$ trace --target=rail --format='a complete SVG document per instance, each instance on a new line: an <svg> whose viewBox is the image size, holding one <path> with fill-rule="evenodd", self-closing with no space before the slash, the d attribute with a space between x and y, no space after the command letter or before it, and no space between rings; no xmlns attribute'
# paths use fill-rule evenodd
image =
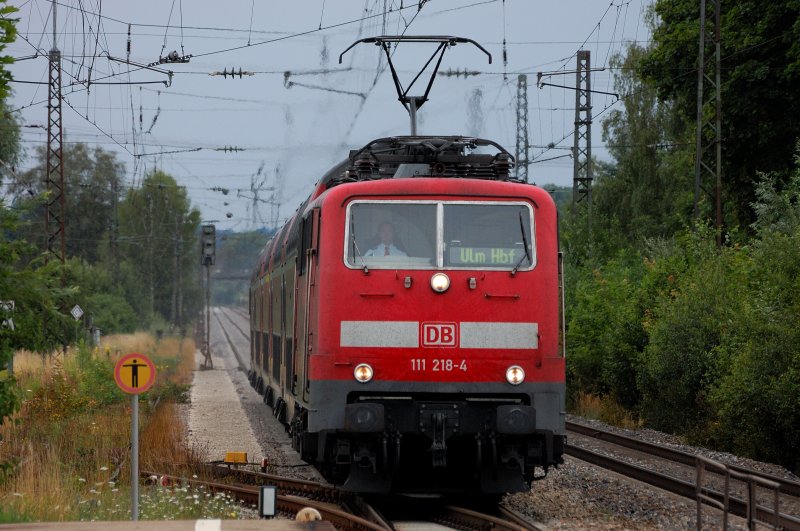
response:
<svg viewBox="0 0 800 531"><path fill-rule="evenodd" d="M323 519L331 523L338 529L357 531L385 531L390 528L383 525L379 525L361 517L331 506L330 504L292 495L278 494L276 498L276 510L281 514L292 517L303 508L308 507L314 508L319 512ZM195 479L189 479L176 476L147 473L147 475L155 475L167 482L173 484L186 484L196 487L202 487L209 492L216 493L220 492L228 494L237 500L255 506L258 502L259 492L258 487L247 485L226 484Z"/></svg>
<svg viewBox="0 0 800 531"><path fill-rule="evenodd" d="M697 501L699 487L695 484L662 474L585 449L569 444L565 449L565 453L573 457L646 483L681 496ZM780 528L800 531L800 519L790 515L776 512L772 509L754 503L754 493L746 500L734 497L724 494L704 487L703 492L705 497L728 506L729 513L745 518L763 521L777 521ZM697 467L697 460L693 464Z"/></svg>
<svg viewBox="0 0 800 531"><path fill-rule="evenodd" d="M689 466L695 466L697 456L690 453L646 442L582 424L573 422L566 422L566 430L601 440ZM800 498L800 483L736 465L725 465L732 471L742 474L758 477L765 480L778 483L782 493Z"/></svg>

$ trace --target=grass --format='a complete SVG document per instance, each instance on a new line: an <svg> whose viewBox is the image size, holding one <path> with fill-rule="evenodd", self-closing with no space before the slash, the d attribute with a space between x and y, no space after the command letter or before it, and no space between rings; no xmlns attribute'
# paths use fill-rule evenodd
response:
<svg viewBox="0 0 800 531"><path fill-rule="evenodd" d="M642 426L642 422L636 418L627 410L620 405L610 396L599 396L592 394L580 392L576 395L574 403L574 409L571 413L583 417L602 421L608 424L619 427L629 429L640 429Z"/></svg>
<svg viewBox="0 0 800 531"><path fill-rule="evenodd" d="M36 353L20 352L15 355L15 371L23 405L17 415L0 426L0 460L15 463L12 474L0 484L0 521L34 521L112 519L125 519L130 517L130 397L117 389L113 379L113 365L122 354L135 351L151 356L158 370L156 385L140 397L140 469L183 475L192 475L193 466L205 458L202 451L189 446L180 403L187 401L194 363L194 344L191 339L167 338L157 341L149 334L107 336L99 347L72 349L65 355L42 356ZM182 492L183 498L175 506L176 494L143 489L141 516L164 518L169 515L162 508L184 507L192 518L200 512L191 512L194 502L185 498L198 493ZM231 517L232 506L215 502L218 512L210 515ZM145 511L146 503L155 504ZM172 514L184 514L176 509Z"/></svg>

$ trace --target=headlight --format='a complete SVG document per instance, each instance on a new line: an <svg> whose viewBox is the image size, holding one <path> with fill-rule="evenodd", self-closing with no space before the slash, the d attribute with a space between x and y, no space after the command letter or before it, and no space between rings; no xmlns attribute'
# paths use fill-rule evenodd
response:
<svg viewBox="0 0 800 531"><path fill-rule="evenodd" d="M513 385L518 385L522 383L525 378L525 371L519 366L515 365L509 367L506 372L506 378L508 382Z"/></svg>
<svg viewBox="0 0 800 531"><path fill-rule="evenodd" d="M450 280L448 276L444 273L439 272L434 274L431 279L431 286L433 290L439 293L443 293L449 288L450 284Z"/></svg>
<svg viewBox="0 0 800 531"><path fill-rule="evenodd" d="M366 383L370 381L373 377L373 371L372 367L368 364L363 363L356 366L354 370L354 376L356 380L362 383Z"/></svg>

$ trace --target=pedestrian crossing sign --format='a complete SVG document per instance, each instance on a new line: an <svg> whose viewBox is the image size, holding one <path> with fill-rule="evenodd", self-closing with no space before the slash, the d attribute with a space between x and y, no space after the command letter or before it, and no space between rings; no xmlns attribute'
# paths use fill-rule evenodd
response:
<svg viewBox="0 0 800 531"><path fill-rule="evenodd" d="M147 356L136 353L129 353L122 357L116 364L114 372L115 380L120 389L129 394L139 394L148 390L154 384L156 373L156 369L154 364Z"/></svg>

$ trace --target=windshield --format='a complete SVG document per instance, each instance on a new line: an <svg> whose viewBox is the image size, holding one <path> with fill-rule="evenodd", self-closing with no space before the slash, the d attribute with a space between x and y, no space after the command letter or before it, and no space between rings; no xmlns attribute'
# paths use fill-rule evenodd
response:
<svg viewBox="0 0 800 531"><path fill-rule="evenodd" d="M486 268L527 268L532 266L532 257L530 224L531 220L529 208L525 205L512 205L444 204L444 266L452 266Z"/></svg>
<svg viewBox="0 0 800 531"><path fill-rule="evenodd" d="M534 243L532 237L532 208L526 203L447 202L431 201L409 202L385 201L358 201L349 204L346 237L346 262L349 267L387 269L397 268L410 269L446 268L451 269L531 269L535 263Z"/></svg>
<svg viewBox="0 0 800 531"><path fill-rule="evenodd" d="M357 203L350 206L349 213L348 249L347 260L348 265L356 267L385 268L410 267L427 268L436 264L436 226L437 204L403 203L381 202L383 203Z"/></svg>

